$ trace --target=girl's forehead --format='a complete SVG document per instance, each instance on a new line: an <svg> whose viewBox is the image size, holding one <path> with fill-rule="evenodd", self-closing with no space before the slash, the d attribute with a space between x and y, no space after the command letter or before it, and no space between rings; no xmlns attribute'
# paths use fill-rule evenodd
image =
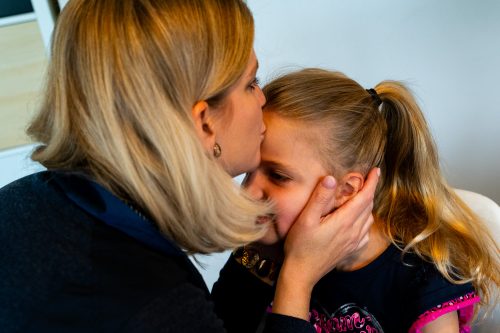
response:
<svg viewBox="0 0 500 333"><path fill-rule="evenodd" d="M279 157L291 163L305 163L309 164L316 163L321 164L322 170L325 170L325 175L333 173L332 166L339 161L331 160L337 157L330 145L330 134L331 127L326 124L315 121L310 121L288 117L276 112L265 110L264 115L264 119L267 129L261 152L262 160L271 156Z"/></svg>
<svg viewBox="0 0 500 333"><path fill-rule="evenodd" d="M326 133L325 128L326 127L321 124L303 120L286 117L274 112L264 112L264 122L266 126L266 132L265 139L269 137L271 142L278 142L283 146L288 146L292 148L297 145L308 146L307 149L313 152L319 152L318 148L328 142L324 138Z"/></svg>
<svg viewBox="0 0 500 333"><path fill-rule="evenodd" d="M286 118L276 114L264 113L264 119L267 128L265 138L262 145L261 154L262 161L273 161L285 165L293 165L296 167L304 166L304 170L313 164L322 162L318 149L316 149L317 140L312 140L312 137L318 135L311 135L310 131L314 134L314 129L308 128L307 124L294 119Z"/></svg>

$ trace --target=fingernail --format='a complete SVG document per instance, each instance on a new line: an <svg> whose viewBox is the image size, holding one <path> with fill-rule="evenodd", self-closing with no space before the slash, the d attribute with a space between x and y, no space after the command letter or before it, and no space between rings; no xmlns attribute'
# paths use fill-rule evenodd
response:
<svg viewBox="0 0 500 333"><path fill-rule="evenodd" d="M380 176L381 172L380 168L377 168L377 176Z"/></svg>
<svg viewBox="0 0 500 333"><path fill-rule="evenodd" d="M322 184L323 186L328 189L333 189L335 186L335 181L334 177L330 176L325 176L322 182Z"/></svg>

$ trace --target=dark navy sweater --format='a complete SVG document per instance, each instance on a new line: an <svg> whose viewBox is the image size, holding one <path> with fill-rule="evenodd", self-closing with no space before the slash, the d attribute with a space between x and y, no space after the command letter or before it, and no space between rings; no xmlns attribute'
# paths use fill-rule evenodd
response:
<svg viewBox="0 0 500 333"><path fill-rule="evenodd" d="M164 253L156 246L116 228L90 213L68 198L67 190L58 183L58 173L47 171L23 178L0 189L0 332L226 332L254 332L272 296L272 289L256 281L231 259L225 267L212 298L199 274L184 253ZM271 314L267 320L265 332L314 332L310 324L299 319ZM88 205L105 205L98 210L106 211L106 202L89 196ZM124 218L136 218L134 210L121 208Z"/></svg>

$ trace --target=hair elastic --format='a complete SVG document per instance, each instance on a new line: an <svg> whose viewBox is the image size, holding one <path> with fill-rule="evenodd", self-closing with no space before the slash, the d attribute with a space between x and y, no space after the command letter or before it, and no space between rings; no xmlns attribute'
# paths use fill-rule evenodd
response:
<svg viewBox="0 0 500 333"><path fill-rule="evenodd" d="M371 88L370 89L366 89L366 90L371 96L373 100L376 104L377 108L378 107L382 104L382 101L377 93L375 89Z"/></svg>

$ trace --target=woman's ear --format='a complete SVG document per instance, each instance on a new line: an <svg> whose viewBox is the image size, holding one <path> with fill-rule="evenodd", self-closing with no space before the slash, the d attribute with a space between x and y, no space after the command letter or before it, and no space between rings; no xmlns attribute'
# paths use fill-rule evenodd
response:
<svg viewBox="0 0 500 333"><path fill-rule="evenodd" d="M336 202L336 206L338 207L342 205L357 194L362 188L364 184L364 178L362 174L357 172L351 172L342 177L337 187Z"/></svg>
<svg viewBox="0 0 500 333"><path fill-rule="evenodd" d="M210 109L208 103L205 101L199 101L193 106L192 111L192 117L196 132L203 146L207 151L212 152L213 148L215 144L215 134L213 124L211 120L210 113Z"/></svg>

